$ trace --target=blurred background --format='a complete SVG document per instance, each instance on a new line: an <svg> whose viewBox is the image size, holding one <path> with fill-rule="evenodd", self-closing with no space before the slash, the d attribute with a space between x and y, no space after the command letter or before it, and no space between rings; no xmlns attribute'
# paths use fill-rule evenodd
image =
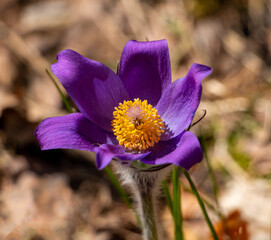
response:
<svg viewBox="0 0 271 240"><path fill-rule="evenodd" d="M218 216L214 211L209 210L212 220L216 225L221 239L260 240L270 239L271 231L271 30L271 2L267 0L121 0L27 0L0 0L0 239L53 240L140 240L140 231L133 213L123 202L104 172L96 170L94 154L70 150L55 150L42 152L33 134L38 123L45 118L67 114L60 96L45 71L54 62L59 51L70 48L89 58L102 62L115 71L122 50L126 42L132 38L141 41L150 40L167 39L170 52L173 80L185 75L193 62L209 65L214 69L212 75L204 80L202 102L198 110L195 120L202 116L204 110L208 111L206 117L192 129L199 137L206 148L208 157L218 183L218 206L216 205L206 159L190 170L201 194L222 212L228 224L228 230L223 229ZM206 223L195 199L188 191L182 191L182 204L184 219L184 229L187 240L211 239ZM169 239L173 239L173 221L164 199L161 199L161 219ZM234 233L242 225L238 238Z"/></svg>

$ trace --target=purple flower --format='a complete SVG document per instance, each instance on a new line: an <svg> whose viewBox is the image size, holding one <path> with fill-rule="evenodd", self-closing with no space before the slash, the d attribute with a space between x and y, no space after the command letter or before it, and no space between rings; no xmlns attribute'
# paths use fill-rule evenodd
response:
<svg viewBox="0 0 271 240"><path fill-rule="evenodd" d="M86 58L71 50L64 50L57 55L58 62L51 66L52 71L59 79L64 87L79 109L81 113L73 113L65 116L49 118L42 121L36 129L35 134L43 150L60 148L71 149L77 149L96 152L97 168L102 169L114 158L124 161L140 160L148 164L162 164L171 163L188 169L202 159L202 151L198 140L194 134L185 130L190 125L201 98L201 80L212 72L208 66L196 64L192 65L186 77L171 82L171 72L168 48L166 40L145 42L129 41L124 48L121 57L118 75L101 63Z"/></svg>

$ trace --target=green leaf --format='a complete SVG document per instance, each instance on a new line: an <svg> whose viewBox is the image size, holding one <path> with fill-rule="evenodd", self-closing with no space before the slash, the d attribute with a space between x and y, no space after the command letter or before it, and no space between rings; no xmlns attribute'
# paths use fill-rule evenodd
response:
<svg viewBox="0 0 271 240"><path fill-rule="evenodd" d="M162 190L165 196L166 200L167 203L169 207L172 214L173 216L173 203L171 195L169 189L169 184L167 180L164 180L162 184Z"/></svg>
<svg viewBox="0 0 271 240"><path fill-rule="evenodd" d="M192 190L192 191L196 198L199 204L205 219L210 230L213 238L215 240L219 240L219 239L216 233L212 223L205 208L204 204L198 192L194 183L189 174L185 169L181 168L180 168L183 174L184 174L188 181Z"/></svg>
<svg viewBox="0 0 271 240"><path fill-rule="evenodd" d="M179 171L179 167L175 167L173 171L172 177L173 183L173 213L175 228L175 240L182 240L184 239L183 230L183 221L181 211L181 197L180 186Z"/></svg>
<svg viewBox="0 0 271 240"><path fill-rule="evenodd" d="M72 107L71 106L69 102L59 87L57 83L51 74L48 69L45 69L46 72L53 83L58 91L65 105L67 110L68 110L69 113L73 113Z"/></svg>

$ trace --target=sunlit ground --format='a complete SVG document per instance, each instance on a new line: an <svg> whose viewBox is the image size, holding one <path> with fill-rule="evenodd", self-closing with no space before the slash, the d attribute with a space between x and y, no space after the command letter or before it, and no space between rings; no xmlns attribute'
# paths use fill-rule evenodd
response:
<svg viewBox="0 0 271 240"><path fill-rule="evenodd" d="M35 127L44 118L63 115L67 112L57 91L44 70L56 61L56 54L63 49L70 48L89 58L102 62L115 71L123 47L128 40L133 39L141 41L150 40L167 39L169 45L173 80L183 77L193 62L204 64L213 67L213 74L204 80L202 101L195 118L197 121L207 111L206 117L191 129L201 140L206 147L208 157L218 184L218 207L215 201L213 187L206 160L192 168L190 172L201 194L215 207L216 211L207 208L212 220L216 227L221 239L259 240L270 239L271 205L271 72L270 64L271 56L271 7L269 1L237 0L230 1L216 0L170 0L153 1L125 0L114 1L104 0L73 0L45 1L1 0L0 5L0 203L0 239L29 239L119 240L123 239L136 240L141 239L134 214L123 202L105 174L96 169L94 154L69 150L57 150L42 152L33 134ZM193 195L186 190L187 182L181 177L184 186L182 190L182 206L186 239L212 239L197 202ZM163 198L160 213L164 227L169 239L173 239L173 229L172 216ZM218 209L226 219L222 225L219 219ZM234 228L241 229L239 237L232 234Z"/></svg>

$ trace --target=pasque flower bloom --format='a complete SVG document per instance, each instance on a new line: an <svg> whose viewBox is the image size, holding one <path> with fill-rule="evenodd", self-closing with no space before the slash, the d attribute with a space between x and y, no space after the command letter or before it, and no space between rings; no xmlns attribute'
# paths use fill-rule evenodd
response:
<svg viewBox="0 0 271 240"><path fill-rule="evenodd" d="M171 83L171 72L168 48L166 40L144 42L129 41L123 49L117 74L101 63L86 58L72 50L65 50L59 53L57 57L58 61L51 66L52 71L58 78L79 109L81 113L73 113L65 116L49 118L42 121L36 129L35 134L43 150L60 148L85 150L96 152L97 168L102 169L114 158L123 161L139 160L148 164L162 164L171 163L188 169L202 159L202 151L198 140L194 134L185 129L190 125L201 98L201 80L211 73L211 69L205 65L193 64L185 77Z"/></svg>

